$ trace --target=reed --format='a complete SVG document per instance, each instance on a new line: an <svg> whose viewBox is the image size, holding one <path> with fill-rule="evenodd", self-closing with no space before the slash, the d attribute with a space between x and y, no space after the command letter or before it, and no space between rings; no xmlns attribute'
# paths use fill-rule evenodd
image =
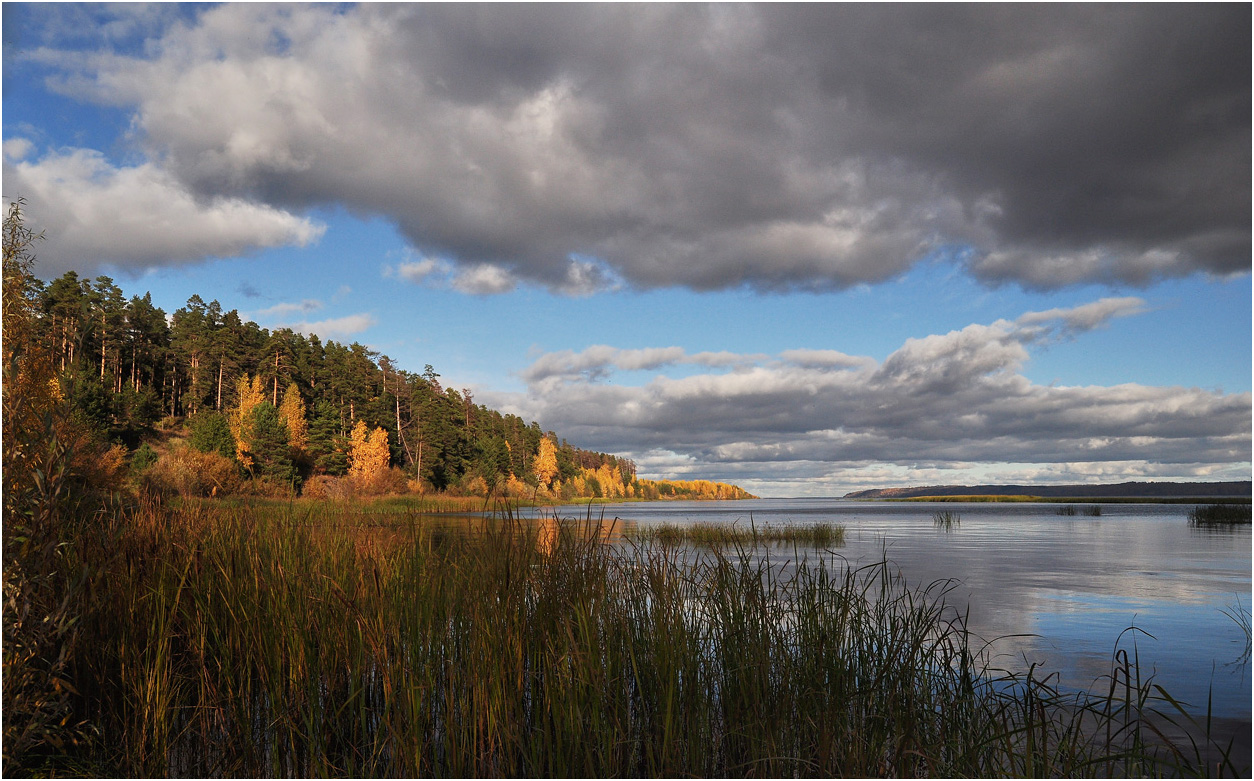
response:
<svg viewBox="0 0 1254 781"><path fill-rule="evenodd" d="M790 545L820 549L840 547L844 545L845 528L841 526L828 523L777 526L705 524L682 525L663 523L659 524L635 526L625 532L625 536L635 541L674 545L685 544L703 548L718 549L770 546L780 547Z"/></svg>
<svg viewBox="0 0 1254 781"><path fill-rule="evenodd" d="M1188 517L1190 525L1197 526L1207 526L1251 524L1251 504L1210 504L1196 506L1190 510Z"/></svg>
<svg viewBox="0 0 1254 781"><path fill-rule="evenodd" d="M65 548L65 567L88 572L70 669L76 685L75 706L95 730L76 761L95 775L158 776L889 776L1119 775L1200 772L1188 758L1147 740L1150 710L1162 700L1126 654L1112 672L1108 693L1064 695L1044 677L996 671L947 598L952 582L910 588L887 561L860 568L826 563L826 556L772 560L769 547L668 545L661 534L626 545L605 545L602 526L587 522L523 523L511 517L483 518L461 533L415 514L393 514L388 526L340 515L332 507L289 504L287 513L195 503L174 509L150 505L93 527Z"/></svg>
<svg viewBox="0 0 1254 781"><path fill-rule="evenodd" d="M959 527L961 523L961 517L959 513L951 511L935 512L933 518L934 526L947 532L953 531Z"/></svg>

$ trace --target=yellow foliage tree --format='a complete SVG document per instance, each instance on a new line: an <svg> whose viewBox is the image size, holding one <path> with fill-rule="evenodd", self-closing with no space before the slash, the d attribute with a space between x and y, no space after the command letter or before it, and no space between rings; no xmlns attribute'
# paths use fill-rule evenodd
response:
<svg viewBox="0 0 1254 781"><path fill-rule="evenodd" d="M285 391L279 410L280 418L286 425L288 432L288 441L294 457L303 456L309 444L308 435L308 424L306 418L306 407L295 383L291 383Z"/></svg>
<svg viewBox="0 0 1254 781"><path fill-rule="evenodd" d="M370 487L380 482L387 470L390 458L388 433L380 426L371 431L364 421L359 419L351 432L349 451L347 455L349 466L349 479L362 487Z"/></svg>
<svg viewBox="0 0 1254 781"><path fill-rule="evenodd" d="M235 439L237 459L245 469L252 469L253 459L248 443L252 440L252 433L249 429L250 412L266 399L261 375L251 378L245 373L238 378L236 388L238 403L228 414L228 421L231 432Z"/></svg>
<svg viewBox="0 0 1254 781"><path fill-rule="evenodd" d="M541 489L547 490L558 473L557 452L556 447L550 437L544 437L540 440L538 452L533 464L533 470L538 480Z"/></svg>

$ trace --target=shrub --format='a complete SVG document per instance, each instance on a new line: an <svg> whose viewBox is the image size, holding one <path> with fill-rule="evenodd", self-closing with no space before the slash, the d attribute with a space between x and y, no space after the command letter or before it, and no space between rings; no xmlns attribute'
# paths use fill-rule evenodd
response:
<svg viewBox="0 0 1254 781"><path fill-rule="evenodd" d="M232 460L223 456L218 452L203 452L192 447L175 447L159 460L145 473L145 486L155 493L176 493L181 496L219 496L237 492L242 482L237 464Z"/></svg>
<svg viewBox="0 0 1254 781"><path fill-rule="evenodd" d="M340 500L349 498L352 494L349 482L344 478L327 475L314 475L305 482L302 488L302 495L311 499L324 500L329 499Z"/></svg>
<svg viewBox="0 0 1254 781"><path fill-rule="evenodd" d="M143 443L131 456L130 470L132 475L140 475L146 471L156 463L159 457L156 451L147 443Z"/></svg>

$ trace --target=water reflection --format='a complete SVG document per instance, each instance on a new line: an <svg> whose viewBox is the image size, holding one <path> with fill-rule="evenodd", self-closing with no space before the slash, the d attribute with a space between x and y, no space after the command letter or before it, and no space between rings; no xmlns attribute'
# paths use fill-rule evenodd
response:
<svg viewBox="0 0 1254 781"><path fill-rule="evenodd" d="M1089 689L1108 672L1117 643L1138 654L1147 672L1176 697L1204 710L1209 699L1215 716L1249 720L1251 709L1250 665L1232 665L1244 654L1249 635L1226 611L1236 602L1251 603L1251 526L1205 528L1187 523L1188 505L1104 504L1099 515L1077 505L1076 515L1060 515L1057 504L946 504L939 508L961 518L960 524L937 524L935 504L822 500L755 500L738 502L687 502L611 505L604 510L631 523L774 525L832 523L845 527L845 546L839 553L800 549L797 555L828 557L835 566L858 566L889 558L913 585L957 577L950 601L967 609L972 630L985 639L1001 638L992 646L998 663L1010 669L1025 669L1033 662L1060 673L1063 685ZM569 517L588 512L582 507L569 509Z"/></svg>

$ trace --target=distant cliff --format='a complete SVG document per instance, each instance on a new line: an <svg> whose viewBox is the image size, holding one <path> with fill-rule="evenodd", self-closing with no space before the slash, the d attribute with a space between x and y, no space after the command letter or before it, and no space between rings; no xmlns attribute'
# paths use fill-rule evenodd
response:
<svg viewBox="0 0 1254 781"><path fill-rule="evenodd" d="M1022 495L1049 498L1116 498L1251 497L1251 481L1221 482L1129 482L1113 484L1048 485L993 485L959 486L954 485L876 489L851 492L844 496L849 499L901 499L937 496L987 495L991 496Z"/></svg>

